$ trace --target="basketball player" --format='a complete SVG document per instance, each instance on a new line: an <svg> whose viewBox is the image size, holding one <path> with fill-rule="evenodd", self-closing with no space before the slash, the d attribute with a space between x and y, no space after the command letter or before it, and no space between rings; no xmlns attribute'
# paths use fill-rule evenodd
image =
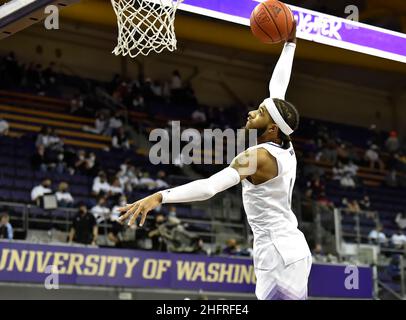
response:
<svg viewBox="0 0 406 320"><path fill-rule="evenodd" d="M249 112L246 129L257 129L257 145L236 156L230 166L206 179L197 180L181 186L159 192L122 208L121 222L129 219L128 225L134 224L138 216L142 216L140 226L144 224L148 212L162 203L178 203L205 200L241 182L243 189L242 193L244 206L254 237L253 259L256 278L256 295L260 300L277 299L307 299L307 284L312 262L309 248L302 232L297 228L298 222L291 208L292 191L296 176L296 156L289 136L298 128L299 116L297 110L292 104L284 100L290 78L296 44L296 25L292 34L285 44L270 81L270 98L265 99L257 110ZM247 174L246 166L251 164L252 159L257 160L253 174Z"/></svg>

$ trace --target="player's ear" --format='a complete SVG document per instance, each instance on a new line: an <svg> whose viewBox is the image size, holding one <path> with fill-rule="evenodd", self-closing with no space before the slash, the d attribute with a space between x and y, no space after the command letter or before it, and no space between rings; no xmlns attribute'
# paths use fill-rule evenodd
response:
<svg viewBox="0 0 406 320"><path fill-rule="evenodd" d="M268 128L268 133L272 133L273 134L277 133L278 127L276 124L273 123L269 125Z"/></svg>

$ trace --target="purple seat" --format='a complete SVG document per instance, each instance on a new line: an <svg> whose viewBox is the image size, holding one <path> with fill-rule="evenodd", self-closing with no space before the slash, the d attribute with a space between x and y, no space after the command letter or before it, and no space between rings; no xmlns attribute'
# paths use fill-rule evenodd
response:
<svg viewBox="0 0 406 320"><path fill-rule="evenodd" d="M15 190L11 191L11 196L12 200L18 202L22 202L27 203L31 201L30 197L30 193L29 191L23 192L25 191L18 191Z"/></svg>
<svg viewBox="0 0 406 320"><path fill-rule="evenodd" d="M4 177L0 179L0 186L4 188L12 188L14 186L13 179L9 178L4 178Z"/></svg>
<svg viewBox="0 0 406 320"><path fill-rule="evenodd" d="M2 166L0 165L1 170L0 172L3 176L14 177L16 172L15 168L10 166Z"/></svg>
<svg viewBox="0 0 406 320"><path fill-rule="evenodd" d="M30 180L14 180L14 185L16 188L23 189L30 191L33 187L33 182Z"/></svg>
<svg viewBox="0 0 406 320"><path fill-rule="evenodd" d="M70 219L71 215L70 216L70 212L67 211L62 209L57 209L52 211L52 215L59 218L66 218Z"/></svg>
<svg viewBox="0 0 406 320"><path fill-rule="evenodd" d="M32 179L34 175L32 170L26 169L18 169L17 171L16 169L16 174L14 174L18 177L26 179Z"/></svg>
<svg viewBox="0 0 406 320"><path fill-rule="evenodd" d="M88 196L90 192L89 187L80 185L71 185L70 188L71 192L74 194L86 196Z"/></svg>
<svg viewBox="0 0 406 320"><path fill-rule="evenodd" d="M75 183L75 184L79 184L86 185L88 184L88 177L86 176L79 175L75 175L71 177L71 181Z"/></svg>
<svg viewBox="0 0 406 320"><path fill-rule="evenodd" d="M10 200L11 198L11 192L8 190L4 189L0 189L0 199L1 199L5 201L6 200Z"/></svg>
<svg viewBox="0 0 406 320"><path fill-rule="evenodd" d="M46 212L41 208L33 206L29 210L29 215L32 216L44 215Z"/></svg>
<svg viewBox="0 0 406 320"><path fill-rule="evenodd" d="M42 180L46 178L50 178L52 177L52 173L50 172L46 172L36 171L34 174L35 179Z"/></svg>

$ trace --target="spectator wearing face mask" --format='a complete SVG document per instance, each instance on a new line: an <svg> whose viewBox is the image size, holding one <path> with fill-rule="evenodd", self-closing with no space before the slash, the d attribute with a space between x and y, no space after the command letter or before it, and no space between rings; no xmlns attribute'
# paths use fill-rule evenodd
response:
<svg viewBox="0 0 406 320"><path fill-rule="evenodd" d="M157 174L157 179L155 181L155 188L158 190L160 190L169 188L169 184L165 181L166 173L164 171L160 170Z"/></svg>
<svg viewBox="0 0 406 320"><path fill-rule="evenodd" d="M87 174L90 175L95 175L97 172L98 168L98 164L97 160L96 155L94 152L90 152L86 158L85 159L85 169Z"/></svg>
<svg viewBox="0 0 406 320"><path fill-rule="evenodd" d="M110 210L107 206L107 201L105 197L100 197L96 205L91 208L90 212L92 213L96 220L97 224L100 224L106 221L106 220L110 220L110 215L111 211Z"/></svg>
<svg viewBox="0 0 406 320"><path fill-rule="evenodd" d="M58 191L55 194L57 201L59 207L72 207L74 202L74 200L70 192L68 191L69 187L68 183L64 182L61 182L58 187Z"/></svg>
<svg viewBox="0 0 406 320"><path fill-rule="evenodd" d="M106 174L102 171L103 172L100 172L98 176L94 179L92 188L92 192L94 196L97 196L101 194L109 194L111 187L107 180L107 178Z"/></svg>
<svg viewBox="0 0 406 320"><path fill-rule="evenodd" d="M148 233L148 238L150 238L152 242L152 250L159 251L166 251L166 245L162 236L161 237L160 227L164 224L166 220L164 215L160 214L155 215L155 220Z"/></svg>
<svg viewBox="0 0 406 320"><path fill-rule="evenodd" d="M378 152L379 148L375 145L371 145L371 147L366 151L365 155L365 159L369 165L370 168L373 169L377 167L381 170L385 169L384 168L384 164L382 160L381 160Z"/></svg>
<svg viewBox="0 0 406 320"><path fill-rule="evenodd" d="M371 231L368 236L369 241L374 244L385 244L387 243L387 239L386 235L382 232L383 229L381 225L377 225L376 228Z"/></svg>
<svg viewBox="0 0 406 320"><path fill-rule="evenodd" d="M0 116L0 136L7 136L9 132L9 126L8 122L4 119L3 120Z"/></svg>
<svg viewBox="0 0 406 320"><path fill-rule="evenodd" d="M397 232L392 235L391 240L392 243L396 249L402 249L405 247L406 243L406 237L402 230L398 228Z"/></svg>
<svg viewBox="0 0 406 320"><path fill-rule="evenodd" d="M75 216L72 221L72 226L69 235L69 241L70 243L74 242L82 244L89 244L96 245L97 241L98 233L98 229L97 225L96 220L92 214L88 212L87 207L82 204L79 208L79 212Z"/></svg>
<svg viewBox="0 0 406 320"><path fill-rule="evenodd" d="M49 179L44 179L40 185L34 187L31 192L31 200L37 204L38 206L39 204L39 200L46 194L50 194L52 193L51 184L52 186L52 181Z"/></svg>
<svg viewBox="0 0 406 320"><path fill-rule="evenodd" d="M108 236L109 240L113 242L118 247L121 241L119 235L123 230L123 226L118 220L121 214L120 210L118 209L127 205L127 199L125 195L123 195L119 198L119 202L112 208L110 218L111 227L108 232Z"/></svg>

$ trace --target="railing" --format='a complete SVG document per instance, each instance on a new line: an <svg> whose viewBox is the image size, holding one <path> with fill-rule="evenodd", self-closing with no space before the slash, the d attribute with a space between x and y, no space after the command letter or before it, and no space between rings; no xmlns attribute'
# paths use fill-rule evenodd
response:
<svg viewBox="0 0 406 320"><path fill-rule="evenodd" d="M377 256L375 261L370 261L374 271L374 287L375 295L378 299L378 289L381 289L388 293L393 297L402 300L406 299L406 279L405 274L406 268L404 254L405 256L405 249L400 249L385 247L379 241L376 243L372 243L369 241L364 242L361 240L368 240L368 236L361 235L361 226L359 214L355 214L354 217L355 225L354 232L343 232L342 227L342 214L343 210L335 209L334 212L336 246L337 252L341 261L348 253L342 248L344 248L343 244L348 244L348 241L344 241L344 236L351 241L356 247L356 254L359 255L362 244L372 247L376 247ZM378 268L388 266L388 263L379 263L379 257L384 257L388 254L396 254L399 258L400 282L399 280L400 288L400 292L397 292L378 278ZM379 217L375 216L375 223L379 223Z"/></svg>
<svg viewBox="0 0 406 320"><path fill-rule="evenodd" d="M49 229L51 230L58 226L60 230L68 235L72 222L73 215L77 213L77 209L67 208L60 208L53 210L43 210L34 205L0 201L0 207L8 208L17 213L19 213L10 215L10 220L12 225L15 224L20 226L14 228L14 232L21 232L27 235L29 231L38 229L43 230ZM190 218L182 218L181 221L185 224L191 224L210 225L214 229L218 227L235 229L241 231L232 236L241 241L240 242L245 240L245 227L243 223L236 223L213 220L206 220ZM218 233L214 232L192 231L195 234L206 239L210 239L210 244L215 244L217 239ZM110 222L106 221L99 224L100 235L107 237L108 231L112 226ZM137 239L137 228L134 233L134 240L142 240L139 238ZM33 224L42 225L42 228L32 228ZM155 218L147 215L147 220L152 220ZM59 216L55 214L57 210L59 212Z"/></svg>

